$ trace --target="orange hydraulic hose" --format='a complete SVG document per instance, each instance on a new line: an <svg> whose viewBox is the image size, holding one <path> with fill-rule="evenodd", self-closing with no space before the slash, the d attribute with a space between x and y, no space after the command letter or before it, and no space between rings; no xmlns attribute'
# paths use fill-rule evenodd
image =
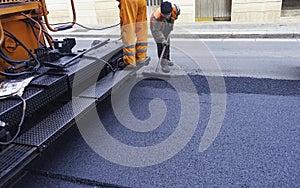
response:
<svg viewBox="0 0 300 188"><path fill-rule="evenodd" d="M0 48L4 40L4 33L1 21L0 19Z"/></svg>
<svg viewBox="0 0 300 188"><path fill-rule="evenodd" d="M53 40L51 36L46 34L47 35L43 35L46 37L47 43L48 41L49 46L53 47ZM44 24L40 23L43 30L47 32Z"/></svg>
<svg viewBox="0 0 300 188"><path fill-rule="evenodd" d="M72 21L71 25L68 25L60 27L60 29L56 28L54 28L50 25L47 17L48 11L46 7L46 5L45 0L40 0L42 7L42 9L45 21L46 24L48 29L54 32L58 32L57 31L71 28L76 22L76 14L74 2L75 1L71 0L71 4L73 16L73 23Z"/></svg>

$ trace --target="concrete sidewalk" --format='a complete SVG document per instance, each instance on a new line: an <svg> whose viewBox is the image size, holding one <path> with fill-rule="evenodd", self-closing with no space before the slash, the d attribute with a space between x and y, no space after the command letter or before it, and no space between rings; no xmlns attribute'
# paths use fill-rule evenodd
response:
<svg viewBox="0 0 300 188"><path fill-rule="evenodd" d="M173 38L296 38L300 38L300 21L295 22L285 21L287 22L267 23L261 23L257 24L251 23L242 23L220 22L199 22L191 24L175 24L174 29L171 36ZM73 29L65 31L50 33L53 37L66 37L89 38L120 38L120 26L112 28L99 31L100 30L87 30L80 27L76 25ZM152 38L151 32L149 30L149 37ZM96 28L102 28L101 26Z"/></svg>

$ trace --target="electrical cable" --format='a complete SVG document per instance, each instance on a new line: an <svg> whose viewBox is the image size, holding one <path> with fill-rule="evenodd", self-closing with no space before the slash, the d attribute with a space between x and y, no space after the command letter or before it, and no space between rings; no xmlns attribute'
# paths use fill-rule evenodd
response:
<svg viewBox="0 0 300 188"><path fill-rule="evenodd" d="M42 29L43 34L44 34L48 37L49 37L51 41L53 41L53 37L44 29ZM39 29L36 25L34 25L29 22L26 21L28 20L22 20L26 23L29 24L33 27ZM49 41L48 41L50 48L53 49L53 48L50 43Z"/></svg>
<svg viewBox="0 0 300 188"><path fill-rule="evenodd" d="M13 138L8 141L4 142L0 141L1 146L2 145L6 145L10 144L16 139L19 134L21 130L21 127L23 123L25 118L26 108L26 101L22 96L18 95L15 96L17 96L21 99L23 103L22 112L22 116L20 121L18 127L17 131Z"/></svg>
<svg viewBox="0 0 300 188"><path fill-rule="evenodd" d="M93 28L87 27L78 23L74 23L77 25L85 29L90 30L98 30L99 31L111 28L115 27L119 25L120 25L120 23L105 27L101 28Z"/></svg>
<svg viewBox="0 0 300 188"><path fill-rule="evenodd" d="M91 56L87 56L85 55L81 58L84 58L98 61L103 63L109 67L114 74L117 70L117 68L115 69L113 68L111 64L110 64L106 61L102 59L95 57Z"/></svg>
<svg viewBox="0 0 300 188"><path fill-rule="evenodd" d="M99 31L115 27L119 25L120 25L120 23L116 24L101 28L91 28L83 25L76 22L75 23L75 24L85 29L90 30L97 30ZM49 24L54 26L56 25L59 25L72 23L74 22L61 22L63 23Z"/></svg>

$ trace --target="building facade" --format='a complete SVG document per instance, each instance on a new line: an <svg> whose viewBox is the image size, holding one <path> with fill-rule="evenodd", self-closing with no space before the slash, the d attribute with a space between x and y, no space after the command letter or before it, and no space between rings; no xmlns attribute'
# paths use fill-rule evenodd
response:
<svg viewBox="0 0 300 188"><path fill-rule="evenodd" d="M250 22L254 23L258 22L262 22L266 23L271 22L276 22L284 20L300 20L300 0L183 0L170 0L170 1L179 5L181 9L181 16L177 23L192 23L200 21L228 21L240 23ZM118 2L114 0L74 0L77 16L77 22L87 26L101 26L119 23L119 15ZM46 1L49 12L48 16L51 23L64 22L72 21L72 17L71 4L69 0L48 0ZM161 0L147 0L148 12L149 17L156 7L160 4Z"/></svg>

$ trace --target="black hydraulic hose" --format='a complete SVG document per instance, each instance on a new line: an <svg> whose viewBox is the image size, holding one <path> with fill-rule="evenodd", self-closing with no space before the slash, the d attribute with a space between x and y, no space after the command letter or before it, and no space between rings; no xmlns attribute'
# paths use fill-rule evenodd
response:
<svg viewBox="0 0 300 188"><path fill-rule="evenodd" d="M10 37L16 41L29 53L36 63L36 65L33 70L36 71L41 65L41 63L39 61L31 51L17 38L11 33L6 30L3 30L10 35L8 36Z"/></svg>
<svg viewBox="0 0 300 188"><path fill-rule="evenodd" d="M29 16L23 13L21 13L22 15L26 17L30 20L37 24L39 27L39 34L37 39L38 47L40 47L40 39L42 36L42 27L40 23Z"/></svg>
<svg viewBox="0 0 300 188"><path fill-rule="evenodd" d="M5 76L11 76L11 77L24 75L26 74L30 74L33 72L26 71L14 73L8 73L0 71L0 75Z"/></svg>
<svg viewBox="0 0 300 188"><path fill-rule="evenodd" d="M53 38L46 30L42 29L42 33L46 35L47 35L48 38L49 36L50 40L54 41L53 40ZM29 24L33 27L37 29L41 29L35 25L34 25L26 20L22 20L26 23ZM51 42L48 42L49 44L50 49L54 49L53 48L50 43ZM35 32L34 32L36 37L37 37ZM45 43L44 45L46 46Z"/></svg>
<svg viewBox="0 0 300 188"><path fill-rule="evenodd" d="M40 41L38 40L38 36L35 31L34 28L35 26L37 28L34 24L29 21L28 22L24 20L24 22L30 25L31 27L31 29L35 37L39 42L39 45L45 46L45 44L44 44ZM42 28L41 31L42 32L43 32Z"/></svg>
<svg viewBox="0 0 300 188"><path fill-rule="evenodd" d="M43 29L42 28L42 32L46 35L52 39L52 37L48 32ZM40 29L36 26L31 24L32 23L28 23L32 25L30 26L32 26L37 29ZM27 23L25 20L23 21Z"/></svg>
<svg viewBox="0 0 300 188"><path fill-rule="evenodd" d="M32 60L32 58L31 58L24 60L14 60L10 58L5 55L1 48L0 49L0 57L8 63L10 64L15 63L25 63L23 62Z"/></svg>

